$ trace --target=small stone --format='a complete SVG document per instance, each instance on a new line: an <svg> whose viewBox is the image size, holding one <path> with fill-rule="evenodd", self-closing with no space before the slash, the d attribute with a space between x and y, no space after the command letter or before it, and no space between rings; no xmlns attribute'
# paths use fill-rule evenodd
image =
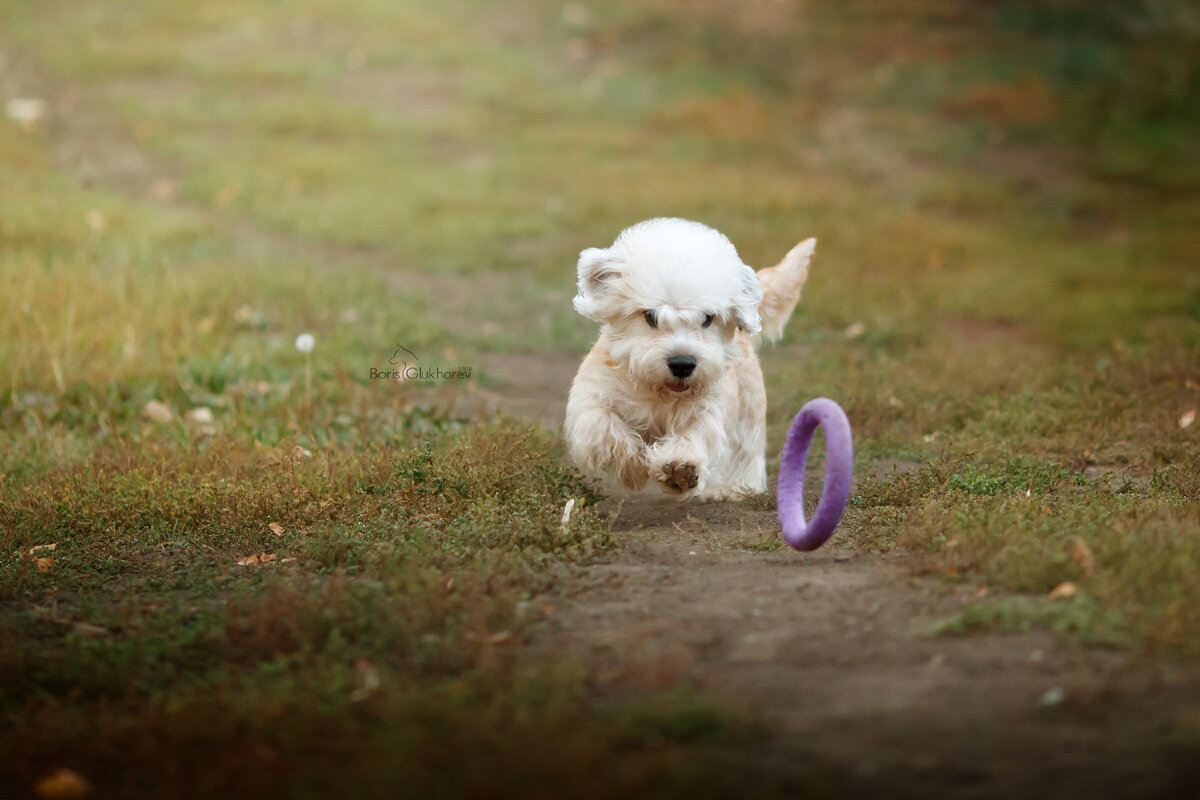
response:
<svg viewBox="0 0 1200 800"><path fill-rule="evenodd" d="M214 422L214 417L210 408L204 407L198 407L190 410L185 414L185 418L190 422L202 424L208 424Z"/></svg>
<svg viewBox="0 0 1200 800"><path fill-rule="evenodd" d="M162 402L155 400L150 400L144 407L142 412L144 417L154 422L161 423L167 423L171 422L175 419L175 415L171 408Z"/></svg>

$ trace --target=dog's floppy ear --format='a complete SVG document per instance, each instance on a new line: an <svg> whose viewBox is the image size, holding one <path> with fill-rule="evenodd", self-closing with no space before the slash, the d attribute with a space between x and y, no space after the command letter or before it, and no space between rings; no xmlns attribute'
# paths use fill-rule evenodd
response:
<svg viewBox="0 0 1200 800"><path fill-rule="evenodd" d="M755 271L749 267L744 265L739 268L739 285L734 294L733 303L730 309L730 316L747 335L755 336L761 332L761 320L759 312L759 307L763 297L763 292Z"/></svg>
<svg viewBox="0 0 1200 800"><path fill-rule="evenodd" d="M594 321L603 323L607 315L606 309L611 298L612 284L623 272L623 263L610 249L590 248L581 252L578 264L578 292L573 302L574 308L582 315Z"/></svg>

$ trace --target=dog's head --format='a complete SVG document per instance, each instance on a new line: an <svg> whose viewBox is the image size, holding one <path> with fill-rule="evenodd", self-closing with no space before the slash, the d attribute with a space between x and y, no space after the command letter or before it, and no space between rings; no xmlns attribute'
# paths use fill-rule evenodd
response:
<svg viewBox="0 0 1200 800"><path fill-rule="evenodd" d="M573 305L580 314L602 324L610 340L612 357L629 369L635 379L666 393L696 393L704 390L721 375L728 361L741 356L733 337L739 328L749 335L759 334L761 322L758 310L763 294L754 270L742 263L732 243L724 235L699 223L678 219L652 219L624 230L610 248L583 250L578 263L578 292Z"/></svg>

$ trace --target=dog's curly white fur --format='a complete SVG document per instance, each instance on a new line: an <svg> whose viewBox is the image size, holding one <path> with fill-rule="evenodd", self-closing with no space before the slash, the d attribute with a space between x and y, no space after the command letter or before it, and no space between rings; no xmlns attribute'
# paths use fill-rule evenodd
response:
<svg viewBox="0 0 1200 800"><path fill-rule="evenodd" d="M735 499L766 491L765 444L765 388L754 345L762 338L778 338L798 301L816 241L810 238L793 248L777 266L756 272L743 263L726 236L695 221L657 218L625 229L610 248L583 250L578 263L578 291L573 307L602 326L600 337L582 363L570 390L564 430L571 456L587 473L611 473L631 489L641 489L650 479L680 498Z"/></svg>

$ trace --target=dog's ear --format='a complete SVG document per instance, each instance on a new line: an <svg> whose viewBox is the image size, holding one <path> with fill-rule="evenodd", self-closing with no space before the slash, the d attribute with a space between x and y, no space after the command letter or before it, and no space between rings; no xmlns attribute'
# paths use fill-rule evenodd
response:
<svg viewBox="0 0 1200 800"><path fill-rule="evenodd" d="M582 315L594 321L603 323L607 315L606 310L611 299L612 283L623 273L623 263L610 249L590 248L581 252L578 264L578 292L573 302L574 308Z"/></svg>
<svg viewBox="0 0 1200 800"><path fill-rule="evenodd" d="M736 321L737 326L747 334L753 336L761 333L761 320L759 312L759 307L763 298L763 292L755 271L749 267L744 265L739 268L739 285L734 294L733 303L730 309L730 317Z"/></svg>

